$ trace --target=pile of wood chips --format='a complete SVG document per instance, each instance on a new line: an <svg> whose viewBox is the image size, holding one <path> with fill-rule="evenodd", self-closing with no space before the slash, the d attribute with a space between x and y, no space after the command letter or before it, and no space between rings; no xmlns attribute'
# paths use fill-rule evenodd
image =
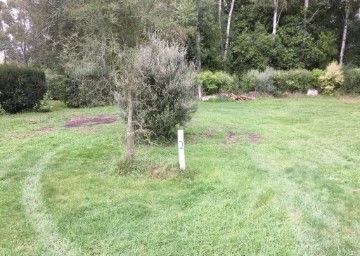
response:
<svg viewBox="0 0 360 256"><path fill-rule="evenodd" d="M244 101L255 100L255 97L252 97L244 95L236 95L232 93L231 92L230 97L231 99L237 101Z"/></svg>

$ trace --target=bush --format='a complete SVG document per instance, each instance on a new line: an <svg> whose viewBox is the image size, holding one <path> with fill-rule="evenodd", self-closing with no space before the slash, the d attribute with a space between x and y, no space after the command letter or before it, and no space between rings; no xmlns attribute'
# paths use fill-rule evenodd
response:
<svg viewBox="0 0 360 256"><path fill-rule="evenodd" d="M266 68L263 72L255 70L251 70L246 73L241 79L241 89L245 91L254 91L266 93L274 95L278 95L278 90L274 85L273 77L274 73L274 69L270 68Z"/></svg>
<svg viewBox="0 0 360 256"><path fill-rule="evenodd" d="M167 139L175 135L176 129L178 125L182 125L191 119L191 114L196 110L195 89L195 74L194 65L190 64L186 61L186 49L174 43L169 43L153 36L148 44L142 46L135 51L132 58L129 58L129 54L125 54L118 66L119 70L114 79L117 85L117 98L121 107L125 121L127 121L128 105L132 101L133 109L133 124L137 134L144 138L153 139ZM129 101L129 95L131 95L131 101Z"/></svg>
<svg viewBox="0 0 360 256"><path fill-rule="evenodd" d="M325 74L319 77L322 92L325 94L332 94L343 85L344 81L344 75L341 67L338 63L334 61L327 66Z"/></svg>
<svg viewBox="0 0 360 256"><path fill-rule="evenodd" d="M3 115L7 114L6 113L6 112L2 107L0 103L0 116Z"/></svg>
<svg viewBox="0 0 360 256"><path fill-rule="evenodd" d="M314 89L320 90L321 88L320 77L324 75L325 75L325 71L320 69L313 69L311 72L311 79L312 83L311 83L309 88Z"/></svg>
<svg viewBox="0 0 360 256"><path fill-rule="evenodd" d="M355 68L351 69L345 69L344 74L345 77L344 82L342 89L345 93L353 93L360 94L360 68Z"/></svg>
<svg viewBox="0 0 360 256"><path fill-rule="evenodd" d="M57 73L49 69L48 68L45 72L46 76L47 92L49 99L55 100L59 100L64 101L66 92L66 84L67 80L65 76Z"/></svg>
<svg viewBox="0 0 360 256"><path fill-rule="evenodd" d="M83 77L79 78L73 77L67 77L64 81L65 87L64 100L65 104L69 107L91 107L108 105L114 103L114 97L113 93L114 89L114 86L109 76L97 77Z"/></svg>
<svg viewBox="0 0 360 256"><path fill-rule="evenodd" d="M244 75L240 78L240 86L241 90L247 92L251 91L255 91L255 88L257 84L257 79L260 73L258 70L250 70Z"/></svg>
<svg viewBox="0 0 360 256"><path fill-rule="evenodd" d="M0 104L4 110L10 113L16 113L21 111L26 110L32 109L39 104L43 97L46 91L45 75L44 72L32 68L24 67L19 67L7 65L0 65Z"/></svg>
<svg viewBox="0 0 360 256"><path fill-rule="evenodd" d="M307 70L301 69L294 69L296 70L282 71L276 71L274 74L274 86L282 92L305 92L310 88L315 87L313 86L317 83L311 72Z"/></svg>
<svg viewBox="0 0 360 256"><path fill-rule="evenodd" d="M235 90L235 86L236 82L234 77L227 73L218 71L219 72L204 71L197 75L196 79L197 83L201 84L202 87L204 91L207 95L219 93L221 91L228 91Z"/></svg>

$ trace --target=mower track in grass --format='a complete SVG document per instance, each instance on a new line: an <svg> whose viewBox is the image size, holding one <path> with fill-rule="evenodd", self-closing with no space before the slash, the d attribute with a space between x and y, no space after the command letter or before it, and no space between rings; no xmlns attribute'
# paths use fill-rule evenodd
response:
<svg viewBox="0 0 360 256"><path fill-rule="evenodd" d="M37 162L37 164L30 169L29 174L25 181L23 188L22 202L24 206L26 213L29 217L32 223L34 228L46 249L49 255L69 256L78 255L80 254L78 249L72 245L70 241L57 232L57 228L51 216L47 213L42 201L41 190L41 177L48 164L55 155L57 151L56 150L47 154Z"/></svg>

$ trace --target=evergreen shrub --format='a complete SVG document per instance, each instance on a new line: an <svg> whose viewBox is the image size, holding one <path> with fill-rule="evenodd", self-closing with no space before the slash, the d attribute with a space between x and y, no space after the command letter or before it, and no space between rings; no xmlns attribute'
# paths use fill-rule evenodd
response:
<svg viewBox="0 0 360 256"><path fill-rule="evenodd" d="M19 67L12 65L0 65L0 105L6 112L11 113L17 113L26 110L34 109L40 102L43 98L46 91L46 81L44 72L33 68L25 67Z"/></svg>

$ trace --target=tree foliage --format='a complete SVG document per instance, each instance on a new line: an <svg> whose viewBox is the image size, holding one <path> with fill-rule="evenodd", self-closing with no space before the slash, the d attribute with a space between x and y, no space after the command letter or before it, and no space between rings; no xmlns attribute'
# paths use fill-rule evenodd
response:
<svg viewBox="0 0 360 256"><path fill-rule="evenodd" d="M157 36L151 36L150 42L138 47L131 53L119 57L120 62L114 74L117 90L116 95L122 111L124 119L128 122L129 116L129 104L132 103L132 123L138 135L149 139L158 138L166 139L175 134L175 129L178 125L182 125L189 121L195 109L194 85L194 65L186 61L186 49L175 43L169 43ZM128 55L131 55L132 59L127 59Z"/></svg>
<svg viewBox="0 0 360 256"><path fill-rule="evenodd" d="M224 69L229 72L243 74L252 69L264 70L268 65L276 69L325 68L328 63L339 59L343 48L345 64L359 65L360 33L360 0L341 0L337 1L319 0L304 1L286 0L247 0L235 1L232 9L232 0L113 0L8 0L6 4L2 4L0 10L0 48L4 50L7 62L34 65L51 69L69 79L88 95L89 99L94 98L86 91L88 87L97 86L96 93L113 84L104 85L103 80L108 78L114 62L114 48L133 48L148 40L148 34L155 31L164 39L187 45L187 59L195 61L205 69L214 71ZM223 57L228 35L229 45L226 61ZM230 31L227 31L229 15L233 9ZM344 30L347 23L346 40L344 44Z"/></svg>

